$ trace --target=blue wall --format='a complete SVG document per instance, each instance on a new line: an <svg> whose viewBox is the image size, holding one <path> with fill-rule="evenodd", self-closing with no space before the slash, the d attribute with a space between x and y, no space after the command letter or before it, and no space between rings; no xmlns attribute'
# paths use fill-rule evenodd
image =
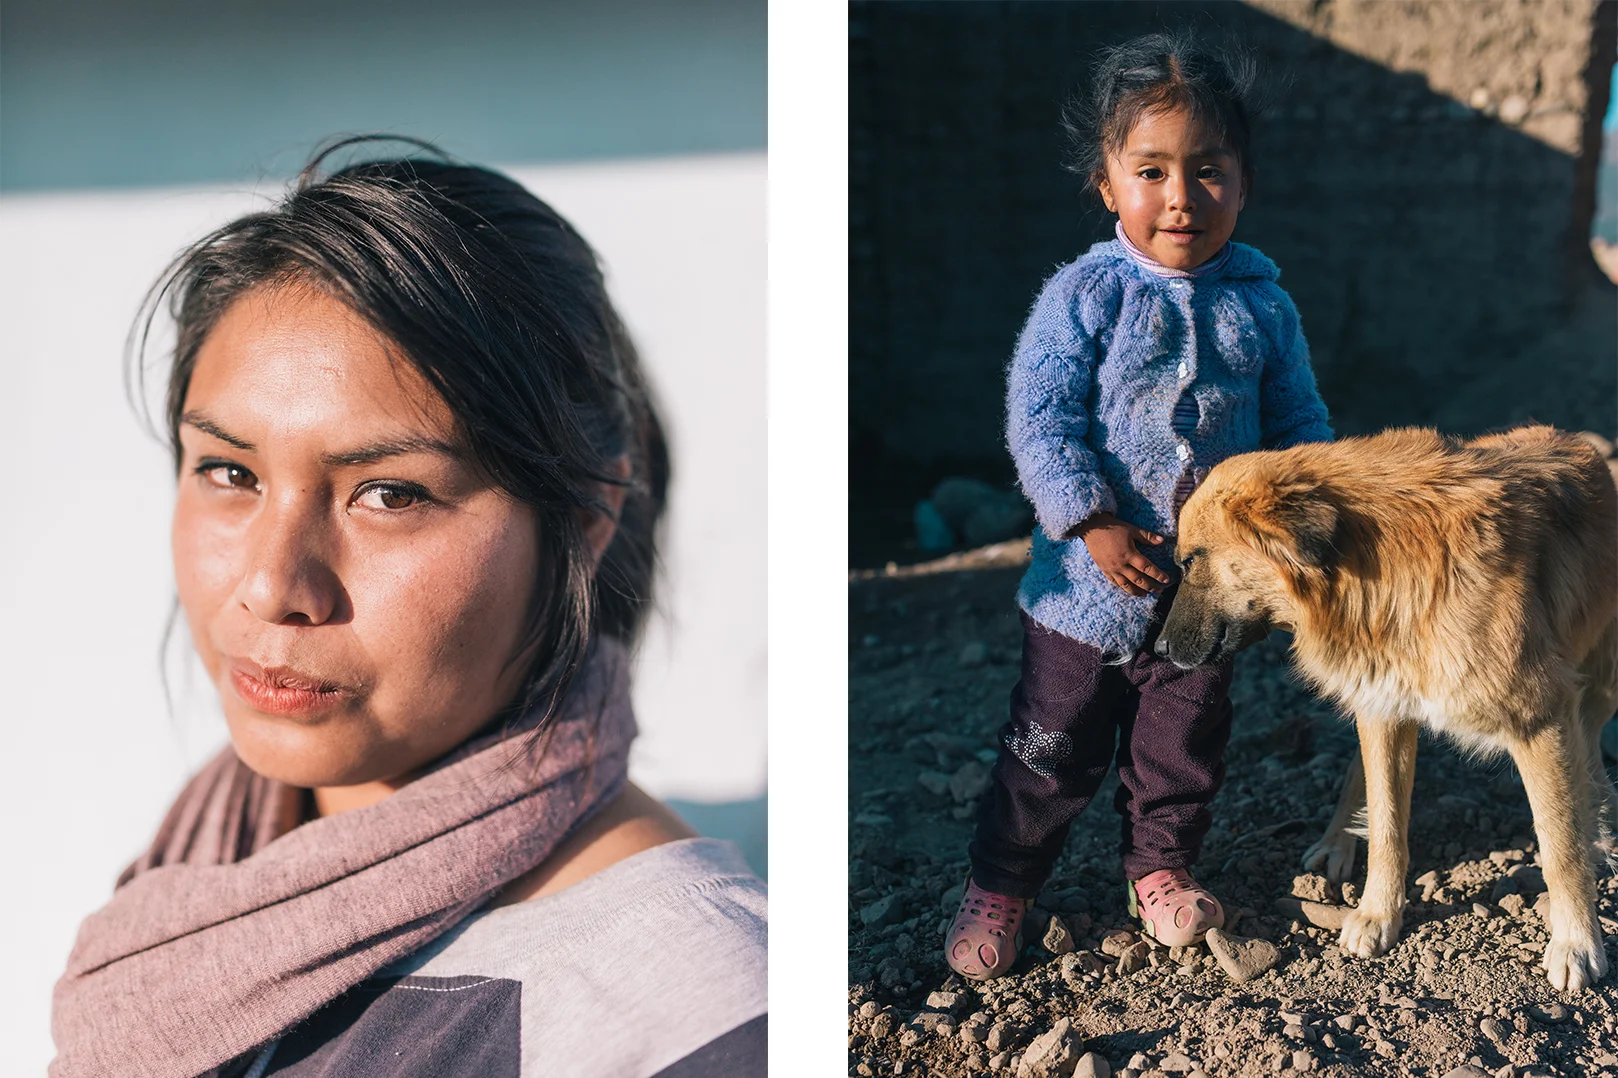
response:
<svg viewBox="0 0 1618 1078"><path fill-rule="evenodd" d="M480 162L523 163L763 149L765 140L766 0L469 0L453 4L416 0L144 0L8 0L0 9L0 191L215 182L290 175L322 136L338 131L385 130L431 138L459 156Z"/></svg>

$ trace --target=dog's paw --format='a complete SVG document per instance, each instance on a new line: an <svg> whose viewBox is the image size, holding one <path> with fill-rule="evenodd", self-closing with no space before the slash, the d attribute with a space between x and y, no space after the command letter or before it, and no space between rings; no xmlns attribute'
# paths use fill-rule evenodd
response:
<svg viewBox="0 0 1618 1078"><path fill-rule="evenodd" d="M1324 874L1330 882L1339 883L1349 879L1353 874L1357 852L1357 840L1351 833L1340 832L1324 837L1306 850L1302 859L1303 867L1308 871Z"/></svg>
<svg viewBox="0 0 1618 1078"><path fill-rule="evenodd" d="M1402 927L1402 911L1397 911L1389 915L1377 915L1363 909L1355 909L1346 915L1340 934L1340 945L1345 951L1363 958L1373 958L1381 955L1391 948L1398 938Z"/></svg>
<svg viewBox="0 0 1618 1078"><path fill-rule="evenodd" d="M1596 935L1593 939L1553 938L1544 953L1541 964L1551 985L1558 990L1578 992L1599 982L1609 969L1600 935Z"/></svg>

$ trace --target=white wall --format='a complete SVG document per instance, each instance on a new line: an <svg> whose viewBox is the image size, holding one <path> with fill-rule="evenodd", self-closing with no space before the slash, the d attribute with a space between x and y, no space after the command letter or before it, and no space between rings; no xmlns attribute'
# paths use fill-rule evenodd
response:
<svg viewBox="0 0 1618 1078"><path fill-rule="evenodd" d="M187 773L224 742L212 688L184 650L183 629L169 662L177 698L173 721L165 710L158 672L158 645L173 593L166 538L173 482L164 450L143 432L123 394L120 360L124 337L145 288L179 247L280 192L269 185L260 191L181 189L0 198L0 671L0 859L10 867L0 904L9 932L7 975L0 979L0 1074L39 1074L49 1057L48 998L81 918L106 901L118 870L143 847ZM760 153L509 171L569 218L603 255L613 296L639 344L664 408L675 457L663 606L642 651L636 694L643 732L632 760L632 775L658 796L708 803L761 800L765 782L764 157Z"/></svg>

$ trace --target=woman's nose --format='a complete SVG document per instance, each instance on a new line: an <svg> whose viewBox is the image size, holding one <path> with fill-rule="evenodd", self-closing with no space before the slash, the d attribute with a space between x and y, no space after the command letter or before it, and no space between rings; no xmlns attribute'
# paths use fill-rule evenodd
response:
<svg viewBox="0 0 1618 1078"><path fill-rule="evenodd" d="M332 618L342 590L324 549L329 529L320 521L318 510L296 499L279 500L267 498L247 537L246 561L237 588L237 599L260 620L272 624L321 624Z"/></svg>

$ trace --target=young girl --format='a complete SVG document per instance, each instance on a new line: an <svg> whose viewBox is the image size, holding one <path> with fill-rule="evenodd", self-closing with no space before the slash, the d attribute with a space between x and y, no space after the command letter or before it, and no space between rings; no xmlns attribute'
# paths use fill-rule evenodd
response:
<svg viewBox="0 0 1618 1078"><path fill-rule="evenodd" d="M1185 36L1152 35L1112 48L1099 63L1092 98L1071 128L1079 148L1079 168L1117 218L1115 241L1101 243L1048 280L1018 341L1008 376L1008 440L1023 488L1037 511L1031 564L1018 591L1025 648L990 792L982 800L966 893L945 939L950 968L973 980L1000 976L1016 960L1024 913L1054 867L1073 818L1087 806L1115 757L1129 908L1145 932L1166 945L1191 945L1225 920L1220 903L1189 873L1210 823L1209 804L1220 786L1230 725L1230 664L1182 670L1152 651L1175 590L1172 538L1180 505L1214 465L1233 454L1332 438L1294 305L1276 283L1278 269L1264 254L1229 240L1252 181L1248 109L1254 70L1244 57L1220 57Z"/></svg>

